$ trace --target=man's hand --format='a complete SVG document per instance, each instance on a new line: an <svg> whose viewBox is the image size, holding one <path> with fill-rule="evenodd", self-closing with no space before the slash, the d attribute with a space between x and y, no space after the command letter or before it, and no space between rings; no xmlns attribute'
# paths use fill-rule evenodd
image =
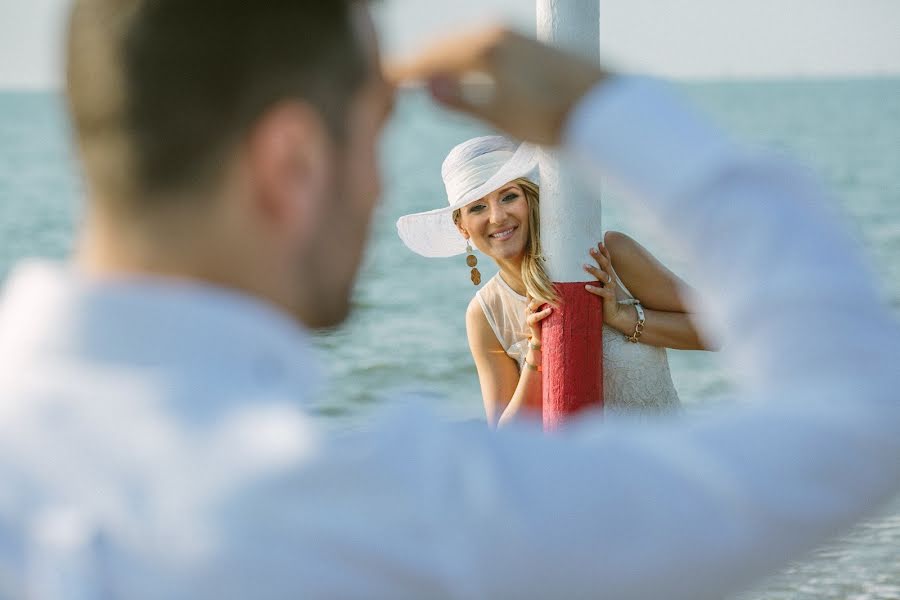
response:
<svg viewBox="0 0 900 600"><path fill-rule="evenodd" d="M596 65L526 37L501 28L492 28L478 32L452 37L434 45L412 61L386 67L387 76L396 84L414 81L425 81L436 100L448 106L471 114L494 125L519 139L547 145L559 144L565 121L573 107L584 94L609 75Z"/></svg>

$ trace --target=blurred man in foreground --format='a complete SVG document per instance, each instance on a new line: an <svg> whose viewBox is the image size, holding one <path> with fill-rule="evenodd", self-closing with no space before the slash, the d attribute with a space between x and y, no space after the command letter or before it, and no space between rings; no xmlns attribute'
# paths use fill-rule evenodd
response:
<svg viewBox="0 0 900 600"><path fill-rule="evenodd" d="M392 103L367 13L358 3L224 0L76 0L68 49L68 99L88 187L88 212L74 264L21 264L5 286L0 314L0 597L255 598L309 597L438 598L717 598L747 584L848 526L897 491L900 474L897 331L845 237L822 212L822 193L793 168L743 152L686 110L661 83L615 76L523 38L496 30L454 39L395 72L393 77L427 79L436 98L531 141L561 145L593 168L631 187L635 201L663 221L696 266L708 330L742 371L741 394L753 406L706 422L635 429L590 426L553 439L515 430L498 436L479 426L450 426L420 414L394 414L368 432L337 437L318 431L301 404L318 379L306 330L343 320L378 193L375 142ZM472 71L486 73L495 84L472 105L459 81Z"/></svg>

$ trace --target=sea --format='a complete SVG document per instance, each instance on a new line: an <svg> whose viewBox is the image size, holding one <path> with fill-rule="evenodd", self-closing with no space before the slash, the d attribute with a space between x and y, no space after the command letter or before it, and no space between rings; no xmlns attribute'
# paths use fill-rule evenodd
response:
<svg viewBox="0 0 900 600"><path fill-rule="evenodd" d="M371 233L365 261L354 295L352 315L343 326L314 334L323 365L330 371L331 383L312 405L317 416L330 428L365 428L390 397L412 394L446 420L484 420L478 383L466 341L463 312L474 291L463 256L447 259L425 259L408 251L396 236L395 221L402 214L439 207L446 201L439 173L443 157L456 144L472 136L492 133L484 125L438 108L419 90L401 92L395 113L382 139L384 192ZM827 184L846 224L866 252L885 299L900 319L900 78L875 79L682 82L673 84L719 125L747 143L803 162ZM62 98L55 92L0 91L0 280L4 280L19 259L36 256L61 259L69 255L84 206L84 188L74 157ZM742 600L900 600L900 496L869 521L738 597ZM715 353L668 351L672 372L688 418L729 405L732 382ZM654 230L627 210L627 201L601 188L604 230L622 230L640 241L664 263L690 282L690 265L663 245ZM486 281L495 271L484 257L479 264Z"/></svg>

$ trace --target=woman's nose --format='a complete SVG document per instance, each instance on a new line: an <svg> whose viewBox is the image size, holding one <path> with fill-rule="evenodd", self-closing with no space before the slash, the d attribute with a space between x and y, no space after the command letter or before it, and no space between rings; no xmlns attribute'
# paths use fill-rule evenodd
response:
<svg viewBox="0 0 900 600"><path fill-rule="evenodd" d="M503 206L499 203L492 203L490 206L490 221L495 224L501 224L505 218L505 210Z"/></svg>

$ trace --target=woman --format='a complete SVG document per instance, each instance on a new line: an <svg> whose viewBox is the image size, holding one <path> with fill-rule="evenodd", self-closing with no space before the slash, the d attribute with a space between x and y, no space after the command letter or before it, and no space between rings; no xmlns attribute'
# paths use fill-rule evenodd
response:
<svg viewBox="0 0 900 600"><path fill-rule="evenodd" d="M536 148L525 144L518 146L499 135L471 139L452 149L441 168L450 206L402 217L397 223L400 236L410 249L425 256L450 256L466 252L473 283L481 283L471 245L495 261L500 271L475 294L466 311L467 336L479 377L487 420L491 426L501 425L521 414L541 410L541 321L551 314L557 296L542 264L539 234L539 192ZM586 292L602 298L603 312L604 407L607 412L634 415L664 414L677 410L680 404L671 379L665 348L705 349L678 291L686 285L629 236L616 232L606 232L603 241L589 251L593 261L583 269L599 283L586 286Z"/></svg>

